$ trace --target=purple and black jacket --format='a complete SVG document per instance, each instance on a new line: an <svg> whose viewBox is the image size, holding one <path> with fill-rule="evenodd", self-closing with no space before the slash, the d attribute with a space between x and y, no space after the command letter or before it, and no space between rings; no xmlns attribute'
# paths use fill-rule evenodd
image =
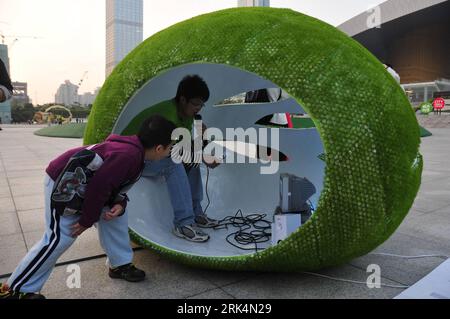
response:
<svg viewBox="0 0 450 319"><path fill-rule="evenodd" d="M107 204L110 199L111 195L119 191L122 184L127 181L137 179L143 170L145 155L144 148L136 135L130 136L123 136L112 134L103 142L94 146L91 150L98 154L103 160L102 166L97 170L87 186L80 219L79 224L88 228L99 220L103 207ZM64 169L69 160L73 155L90 146L84 146L69 150L50 162L45 172L55 181ZM123 200L121 204L125 210L127 201Z"/></svg>

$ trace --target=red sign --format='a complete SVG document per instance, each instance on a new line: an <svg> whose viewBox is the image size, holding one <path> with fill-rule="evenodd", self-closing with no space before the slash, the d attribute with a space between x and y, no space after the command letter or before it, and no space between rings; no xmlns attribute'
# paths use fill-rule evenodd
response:
<svg viewBox="0 0 450 319"><path fill-rule="evenodd" d="M442 110L445 106L445 100L442 98L436 98L433 103L433 106L435 110Z"/></svg>

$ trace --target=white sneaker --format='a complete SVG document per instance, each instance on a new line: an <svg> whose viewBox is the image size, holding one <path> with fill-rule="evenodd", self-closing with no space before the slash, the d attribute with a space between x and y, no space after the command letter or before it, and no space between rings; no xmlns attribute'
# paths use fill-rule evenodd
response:
<svg viewBox="0 0 450 319"><path fill-rule="evenodd" d="M205 242L209 240L209 235L200 230L195 228L194 225L185 225L187 226L182 226L174 227L173 232L175 236L194 242Z"/></svg>
<svg viewBox="0 0 450 319"><path fill-rule="evenodd" d="M212 228L218 226L219 224L217 220L210 218L205 214L202 214L195 216L195 220L196 226L200 227L201 228Z"/></svg>

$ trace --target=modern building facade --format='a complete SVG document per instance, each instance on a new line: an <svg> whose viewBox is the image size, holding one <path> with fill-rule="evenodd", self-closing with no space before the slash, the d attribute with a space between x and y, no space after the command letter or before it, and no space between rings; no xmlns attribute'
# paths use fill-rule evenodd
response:
<svg viewBox="0 0 450 319"><path fill-rule="evenodd" d="M106 0L106 65L105 69L106 75L107 78L116 65L131 51L140 43L143 41L143 0Z"/></svg>
<svg viewBox="0 0 450 319"><path fill-rule="evenodd" d="M401 77L401 84L409 96L413 104L418 104L431 99L435 96L439 96L439 92L450 91L450 43L449 39L450 33L450 1L440 0L388 0L380 5L374 10L369 10L355 17L338 27L359 42L375 55L382 62L391 64ZM379 24L373 25L377 18Z"/></svg>
<svg viewBox="0 0 450 319"><path fill-rule="evenodd" d="M88 106L93 104L99 92L100 88L98 88L93 92L87 92L79 96L79 104L82 106Z"/></svg>
<svg viewBox="0 0 450 319"><path fill-rule="evenodd" d="M238 0L238 7L251 7L262 6L269 7L270 5L270 0Z"/></svg>
<svg viewBox="0 0 450 319"><path fill-rule="evenodd" d="M86 92L82 94L78 94L79 86L72 83L67 79L64 84L61 84L57 91L55 95L55 103L60 105L69 106L79 105L82 106L88 106L93 104L100 90L100 86L93 92Z"/></svg>
<svg viewBox="0 0 450 319"><path fill-rule="evenodd" d="M18 104L24 105L25 104L30 103L30 99L28 95L28 84L25 82L12 82L13 88L13 96L12 100Z"/></svg>
<svg viewBox="0 0 450 319"><path fill-rule="evenodd" d="M436 98L441 97L449 100L448 94L450 90L450 80L446 79L438 79L434 81L425 82L411 83L402 84L409 97L411 102L415 105L417 105L427 101L433 100Z"/></svg>
<svg viewBox="0 0 450 319"><path fill-rule="evenodd" d="M68 80L66 80L65 83L60 85L55 96L55 103L63 105L68 106L74 105L79 103L79 99L78 92L79 87Z"/></svg>
<svg viewBox="0 0 450 319"><path fill-rule="evenodd" d="M93 104L93 102L95 98L94 94L90 92L87 92L79 96L79 104L82 106L87 106Z"/></svg>
<svg viewBox="0 0 450 319"><path fill-rule="evenodd" d="M10 73L9 57L8 50L8 46L4 44L0 44L0 58L3 62L5 64L6 70L7 68L9 75Z"/></svg>
<svg viewBox="0 0 450 319"><path fill-rule="evenodd" d="M11 100L2 103L0 103L0 123L7 124L11 123ZM8 72L9 75L10 73L9 58L7 45L1 44L0 45L0 59L2 60L5 65Z"/></svg>

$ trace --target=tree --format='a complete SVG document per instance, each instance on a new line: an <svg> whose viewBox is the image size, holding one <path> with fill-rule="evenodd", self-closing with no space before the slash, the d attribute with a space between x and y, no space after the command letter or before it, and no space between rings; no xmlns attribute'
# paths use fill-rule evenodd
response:
<svg viewBox="0 0 450 319"><path fill-rule="evenodd" d="M73 118L86 118L90 113L90 109L85 107L77 106L73 106L69 108L72 113Z"/></svg>
<svg viewBox="0 0 450 319"><path fill-rule="evenodd" d="M36 111L32 104L28 103L22 106L20 105L15 105L11 107L11 111L12 121L18 123L27 122L33 119L34 115Z"/></svg>

